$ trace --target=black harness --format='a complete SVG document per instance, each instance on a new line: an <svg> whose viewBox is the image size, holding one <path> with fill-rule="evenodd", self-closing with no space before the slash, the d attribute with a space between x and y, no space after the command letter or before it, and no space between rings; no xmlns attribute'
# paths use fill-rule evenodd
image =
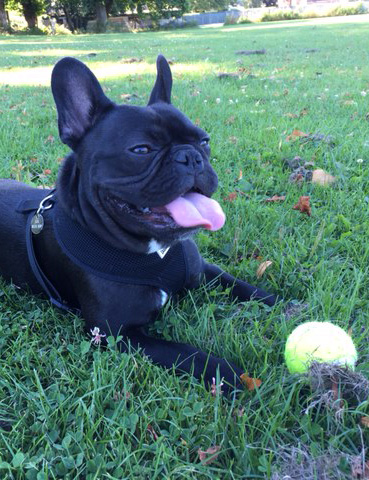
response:
<svg viewBox="0 0 369 480"><path fill-rule="evenodd" d="M36 206L34 201L23 201L16 211L28 214L26 233L26 242L29 262L32 270L38 282L54 305L62 309L75 312L61 297L57 290L44 273L38 263L33 244L34 236L42 232L45 212L52 217L52 221L55 237L60 247L72 262L84 270L104 279L124 284L153 286L165 291L169 295L174 295L184 288L188 281L189 271L187 260L183 244L179 242L166 251L161 251L149 254L143 254L115 248L90 231L84 228L65 213L56 200L55 193L53 191Z"/></svg>

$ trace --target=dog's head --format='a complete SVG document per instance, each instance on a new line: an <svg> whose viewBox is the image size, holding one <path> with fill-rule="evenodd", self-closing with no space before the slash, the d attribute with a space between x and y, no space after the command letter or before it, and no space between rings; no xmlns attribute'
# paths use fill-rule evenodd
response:
<svg viewBox="0 0 369 480"><path fill-rule="evenodd" d="M210 198L217 187L217 176L209 162L209 138L206 132L194 124L171 104L172 77L169 65L163 56L157 58L157 79L146 107L115 104L106 97L97 79L84 64L74 58L64 58L56 64L52 76L52 89L58 113L59 138L74 151L66 160L58 181L58 194L64 207L77 220L115 246L136 251L149 252L169 245L202 227L212 230L220 229L224 222L224 215L218 203Z"/></svg>

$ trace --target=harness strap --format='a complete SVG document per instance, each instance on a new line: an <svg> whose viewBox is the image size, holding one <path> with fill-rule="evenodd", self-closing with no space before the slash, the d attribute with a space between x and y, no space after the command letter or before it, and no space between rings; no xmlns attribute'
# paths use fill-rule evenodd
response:
<svg viewBox="0 0 369 480"><path fill-rule="evenodd" d="M34 275L39 284L49 298L50 302L55 306L66 311L78 314L79 311L68 306L52 283L42 270L39 264L35 253L31 225L32 220L35 214L40 209L40 205L39 201L35 206L35 202L31 200L27 200L21 202L16 211L22 213L28 213L26 228L26 246L29 264ZM54 190L50 193L53 194Z"/></svg>
<svg viewBox="0 0 369 480"><path fill-rule="evenodd" d="M34 215L34 211L30 213L27 220L26 235L26 243L28 258L32 271L40 285L48 296L51 303L59 308L64 309L62 310L72 311L72 309L66 305L56 288L54 286L44 273L41 268L37 260L36 255L34 249L31 227L31 222Z"/></svg>

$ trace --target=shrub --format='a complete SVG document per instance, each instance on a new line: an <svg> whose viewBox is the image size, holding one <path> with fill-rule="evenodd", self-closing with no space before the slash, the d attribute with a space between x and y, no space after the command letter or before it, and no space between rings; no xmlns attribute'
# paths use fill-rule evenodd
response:
<svg viewBox="0 0 369 480"><path fill-rule="evenodd" d="M328 11L327 16L344 16L353 15L364 14L368 13L368 8L361 3L359 4L354 6L350 6L342 7L340 6L333 9L329 12Z"/></svg>
<svg viewBox="0 0 369 480"><path fill-rule="evenodd" d="M239 17L236 16L231 14L227 14L224 23L224 25L234 25L239 23Z"/></svg>
<svg viewBox="0 0 369 480"><path fill-rule="evenodd" d="M262 22L276 21L287 20L301 19L302 17L299 13L290 11L278 11L274 13L267 13L262 16L260 20Z"/></svg>
<svg viewBox="0 0 369 480"><path fill-rule="evenodd" d="M238 24L248 24L253 23L249 18L245 17L240 17L238 21Z"/></svg>

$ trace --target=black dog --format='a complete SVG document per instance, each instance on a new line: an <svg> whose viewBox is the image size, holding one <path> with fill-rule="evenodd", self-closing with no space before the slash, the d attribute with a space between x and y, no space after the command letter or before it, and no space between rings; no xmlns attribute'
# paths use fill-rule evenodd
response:
<svg viewBox="0 0 369 480"><path fill-rule="evenodd" d="M54 192L41 190L10 180L0 180L0 275L20 286L27 286L35 293L46 292L52 301L61 308L78 309L84 318L88 329L100 328L100 334L123 335L122 350L130 343L134 348L140 347L155 363L169 368L175 365L178 371L192 372L196 377L210 383L219 368L219 376L224 379L226 391L240 386L241 369L224 360L203 352L192 346L170 342L147 336L141 328L155 319L168 296L199 286L200 282L217 282L232 289L232 296L240 300L259 299L269 305L276 303L276 297L235 278L203 260L190 236L202 227L215 231L224 224L224 215L218 203L210 198L217 188L217 176L209 162L209 136L170 104L172 81L170 69L164 57L157 58L157 78L147 107L118 106L107 98L96 78L84 64L72 58L65 58L58 62L52 73L52 89L57 108L60 139L74 151L64 160Z"/></svg>

